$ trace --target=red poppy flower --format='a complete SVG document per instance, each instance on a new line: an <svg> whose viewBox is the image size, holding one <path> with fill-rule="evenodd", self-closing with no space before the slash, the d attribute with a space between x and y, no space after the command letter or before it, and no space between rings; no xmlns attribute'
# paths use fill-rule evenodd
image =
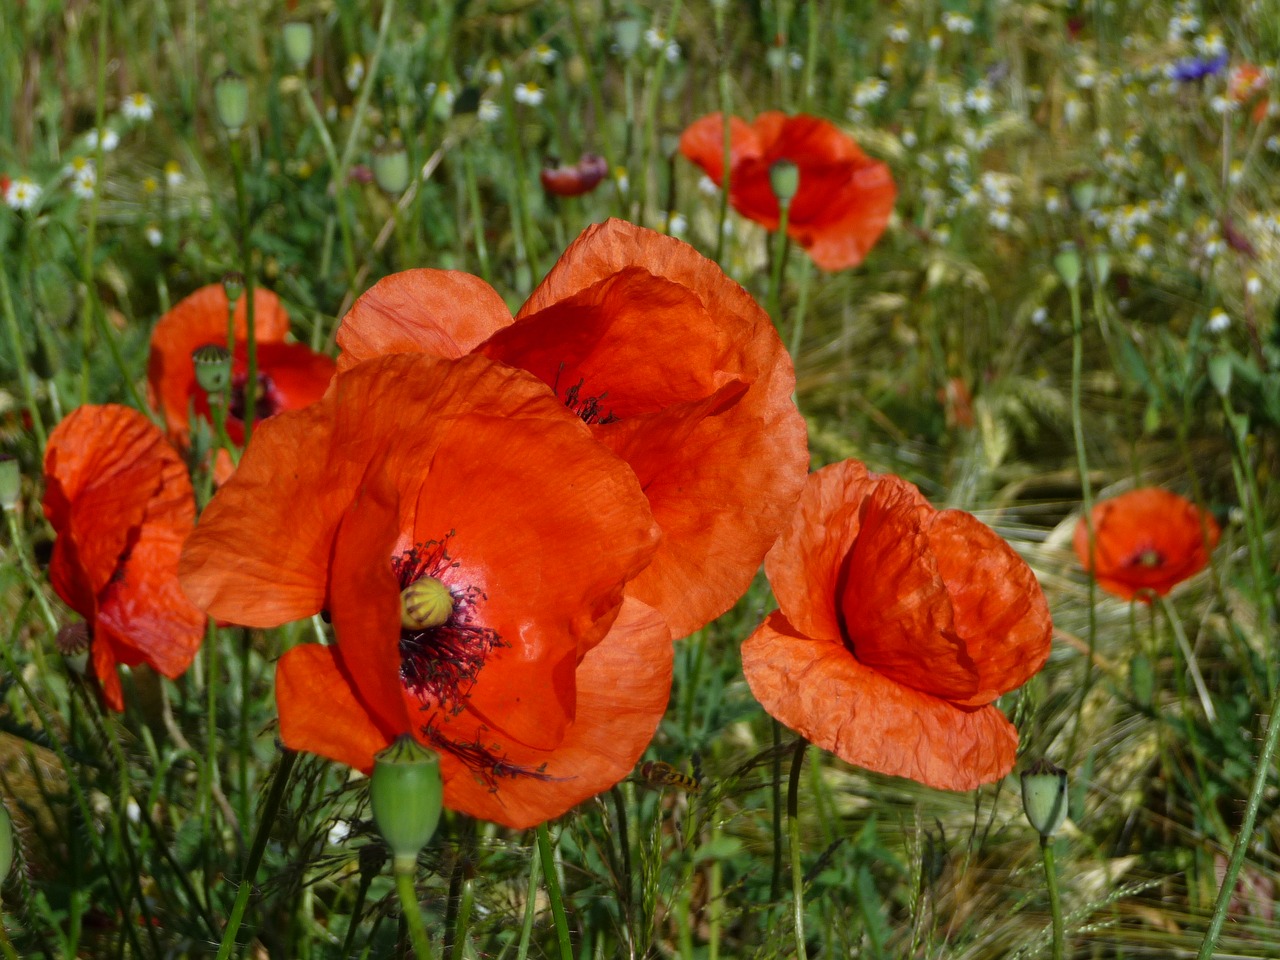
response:
<svg viewBox="0 0 1280 960"><path fill-rule="evenodd" d="M148 401L162 412L170 439L184 449L188 442L190 410L206 420L210 417L206 394L197 384L191 353L197 348L209 343L227 345L228 300L223 285L211 283L182 300L160 319L152 333L148 372ZM313 403L325 393L334 371L333 360L302 345L284 342L289 332L289 317L277 297L268 290L255 288L255 338L257 342L258 380L255 405L259 419ZM244 386L247 381L247 299L242 296L236 305L235 322L236 343L232 361L232 402L227 419L227 432L233 443L243 443Z"/></svg>
<svg viewBox="0 0 1280 960"><path fill-rule="evenodd" d="M891 215L897 191L888 166L865 155L854 140L827 121L808 115L788 116L780 112L765 112L749 124L737 117L730 117L731 160L730 201L737 212L773 231L779 225L779 205L770 182L770 168L781 159L794 163L799 171L799 186L790 206L787 234L805 248L818 266L830 272L859 265L883 232ZM724 121L719 113L702 117L689 126L680 137L681 153L701 167L716 184L723 184Z"/></svg>
<svg viewBox="0 0 1280 960"><path fill-rule="evenodd" d="M593 191L608 173L608 164L604 158L596 154L589 153L583 155L576 165L545 167L540 171L540 182L546 192L561 196L577 196Z"/></svg>
<svg viewBox="0 0 1280 960"><path fill-rule="evenodd" d="M263 628L328 610L337 640L334 646L304 645L289 651L278 664L277 696L284 742L369 771L374 754L406 731L441 753L446 806L519 828L552 818L624 777L646 747L666 707L671 679L671 634L659 615L635 599L623 602L623 585L649 563L660 535L635 476L543 384L522 371L475 356L446 360L418 354L374 359L341 374L321 402L265 421L233 476L210 502L182 557L182 581L189 595L214 617ZM444 585L452 602L436 625L404 627L401 594Z"/></svg>
<svg viewBox="0 0 1280 960"><path fill-rule="evenodd" d="M50 435L46 450L44 511L57 534L49 577L57 594L87 621L91 634L93 664L108 706L123 711L123 695L115 665L146 663L170 679L181 675L193 660L203 636L205 618L184 594L177 580L177 564L183 542L194 526L195 506L191 482L181 459L146 416L123 406L81 406L65 418Z"/></svg>
<svg viewBox="0 0 1280 960"><path fill-rule="evenodd" d="M744 592L789 515L802 488L808 465L805 425L792 400L795 372L770 320L747 293L686 243L613 219L589 229L572 244L513 319L499 295L476 277L450 271L412 270L383 279L357 301L338 329L339 369L381 354L413 351L453 358L474 351L535 374L590 426L592 434L631 465L664 535L654 562L628 586L628 593L661 612L677 638L692 633L729 608Z"/></svg>
<svg viewBox="0 0 1280 960"><path fill-rule="evenodd" d="M1213 516L1181 496L1159 488L1141 488L1095 504L1092 513L1096 580L1103 589L1124 599L1138 598L1150 603L1150 593L1165 595L1177 584L1207 567L1210 552L1219 542L1220 530ZM1089 532L1083 516L1076 526L1073 543L1077 556L1087 573L1090 569Z"/></svg>
<svg viewBox="0 0 1280 960"><path fill-rule="evenodd" d="M1000 537L965 511L933 509L913 485L896 477L871 474L858 461L844 461L813 473L790 525L766 558L765 568L780 606L742 646L743 670L752 692L769 713L816 744L857 765L945 789L964 790L1002 778L1013 766L1018 734L991 701L1026 682L1048 658L1052 628L1047 604L1031 570Z"/></svg>

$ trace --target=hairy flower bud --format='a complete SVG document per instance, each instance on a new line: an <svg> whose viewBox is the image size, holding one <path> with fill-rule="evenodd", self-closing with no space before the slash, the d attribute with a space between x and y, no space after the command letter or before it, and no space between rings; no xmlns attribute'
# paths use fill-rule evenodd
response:
<svg viewBox="0 0 1280 960"><path fill-rule="evenodd" d="M314 33L311 23L304 21L289 21L284 24L282 31L283 46L287 58L296 70L302 70L311 60L314 47Z"/></svg>
<svg viewBox="0 0 1280 960"><path fill-rule="evenodd" d="M795 163L785 159L780 159L771 165L769 175L771 187L781 206L788 206L798 190L800 178L800 172Z"/></svg>
<svg viewBox="0 0 1280 960"><path fill-rule="evenodd" d="M231 376L231 356L225 347L217 344L205 344L192 351L192 359L197 383L209 395L219 395L224 391Z"/></svg>
<svg viewBox="0 0 1280 960"><path fill-rule="evenodd" d="M213 95L216 115L222 124L232 136L237 136L247 121L249 96L248 84L244 78L232 71L227 71L214 82Z"/></svg>

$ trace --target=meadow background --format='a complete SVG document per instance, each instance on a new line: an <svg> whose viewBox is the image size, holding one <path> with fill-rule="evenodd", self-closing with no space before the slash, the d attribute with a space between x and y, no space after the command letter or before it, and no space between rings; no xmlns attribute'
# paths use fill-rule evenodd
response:
<svg viewBox="0 0 1280 960"><path fill-rule="evenodd" d="M1280 389L1279 16L1270 2L683 2L232 3L0 0L0 280L0 452L19 461L23 485L0 552L0 792L18 833L16 865L0 889L6 934L19 957L194 957L214 954L242 877L245 849L277 760L272 661L312 626L218 633L220 696L210 724L206 657L175 685L136 671L126 714L111 717L54 648L49 622L71 619L43 578L53 536L40 508L43 435L81 402L144 405L148 342L156 319L189 292L242 268L245 237L256 281L283 298L296 340L331 353L334 328L355 297L389 272L426 265L483 276L515 308L585 226L613 215L687 240L765 303L775 254L767 231L733 213L676 148L680 131L704 113L808 112L834 121L892 170L900 194L889 230L859 268L824 274L797 249L786 260L775 321L793 353L815 467L851 456L915 482L935 505L969 509L1007 539L1035 570L1054 611L1054 651L1044 671L1000 704L1019 727L1025 759L1049 758L1069 770L1071 817L1054 842L1070 957L1193 957L1201 947L1258 773L1264 776L1241 870L1221 905L1218 957L1280 957L1276 894L1280 817L1272 764L1257 764L1277 682L1275 520ZM782 763L793 735L775 728L743 683L737 648L773 603L762 576L734 611L678 645L671 706L647 755L700 779L701 792L657 788L638 775L552 825L574 957L791 957L791 904L773 869ZM1022 814L1016 778L961 795L856 770L812 749L800 785L809 955L878 958L1025 958L1050 955L1049 912L1038 838ZM377 858L363 781L336 764L303 756L276 818L235 954L252 957L384 957L401 951L398 902ZM531 835L447 815L417 878L430 932L449 957L561 956ZM1210 569L1171 595L1173 616L1092 590L1070 547L1087 481L1094 499L1146 484L1168 487L1211 509L1224 529ZM544 192L538 172L593 151L609 169L594 192L566 199ZM234 150L213 109L214 80L231 69L248 81L248 120ZM314 50L293 63L283 37L286 22L310 25Z"/></svg>

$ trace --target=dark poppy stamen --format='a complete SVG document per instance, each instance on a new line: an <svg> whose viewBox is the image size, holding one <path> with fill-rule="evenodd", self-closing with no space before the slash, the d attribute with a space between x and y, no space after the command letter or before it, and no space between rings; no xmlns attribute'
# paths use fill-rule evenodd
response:
<svg viewBox="0 0 1280 960"><path fill-rule="evenodd" d="M422 629L403 627L400 634L401 678L406 688L423 702L424 708L445 710L455 714L461 711L483 665L494 650L505 645L497 631L478 622L480 608L488 597L475 586L458 586L456 570L461 564L448 553L447 546L452 531L443 538L417 544L391 561L402 590L425 578L447 582L453 603L452 609L442 623ZM443 575L449 571L455 571L448 578Z"/></svg>
<svg viewBox="0 0 1280 960"><path fill-rule="evenodd" d="M485 744L482 739L485 728L471 741L451 739L429 723L421 729L426 740L434 749L451 754L461 762L495 794L498 790L500 781L506 779L527 778L545 782L559 779L546 774L545 763L534 769L509 762L498 743Z"/></svg>
<svg viewBox="0 0 1280 960"><path fill-rule="evenodd" d="M272 379L262 371L257 374L257 386L254 403L254 421L265 419L279 413L284 405ZM246 373L241 372L234 375L231 388L231 394L229 410L230 416L241 421L245 419L246 407L245 389L248 378Z"/></svg>
<svg viewBox="0 0 1280 960"><path fill-rule="evenodd" d="M584 378L580 378L577 384L566 389L563 394L564 405L587 424L605 424L614 422L620 419L611 411L603 407L602 403L608 395L607 391L594 395L583 396ZM561 395L559 387L559 377L564 368L563 363L558 371L552 387L557 396Z"/></svg>

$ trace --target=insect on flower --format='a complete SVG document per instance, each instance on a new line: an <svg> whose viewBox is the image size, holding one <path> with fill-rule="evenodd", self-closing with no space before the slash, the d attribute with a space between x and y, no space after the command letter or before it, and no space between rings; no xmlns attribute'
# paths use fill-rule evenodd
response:
<svg viewBox="0 0 1280 960"><path fill-rule="evenodd" d="M671 787L685 792L697 794L702 791L701 779L684 773L671 764L663 761L647 761L638 768L638 775L643 783L654 788Z"/></svg>

